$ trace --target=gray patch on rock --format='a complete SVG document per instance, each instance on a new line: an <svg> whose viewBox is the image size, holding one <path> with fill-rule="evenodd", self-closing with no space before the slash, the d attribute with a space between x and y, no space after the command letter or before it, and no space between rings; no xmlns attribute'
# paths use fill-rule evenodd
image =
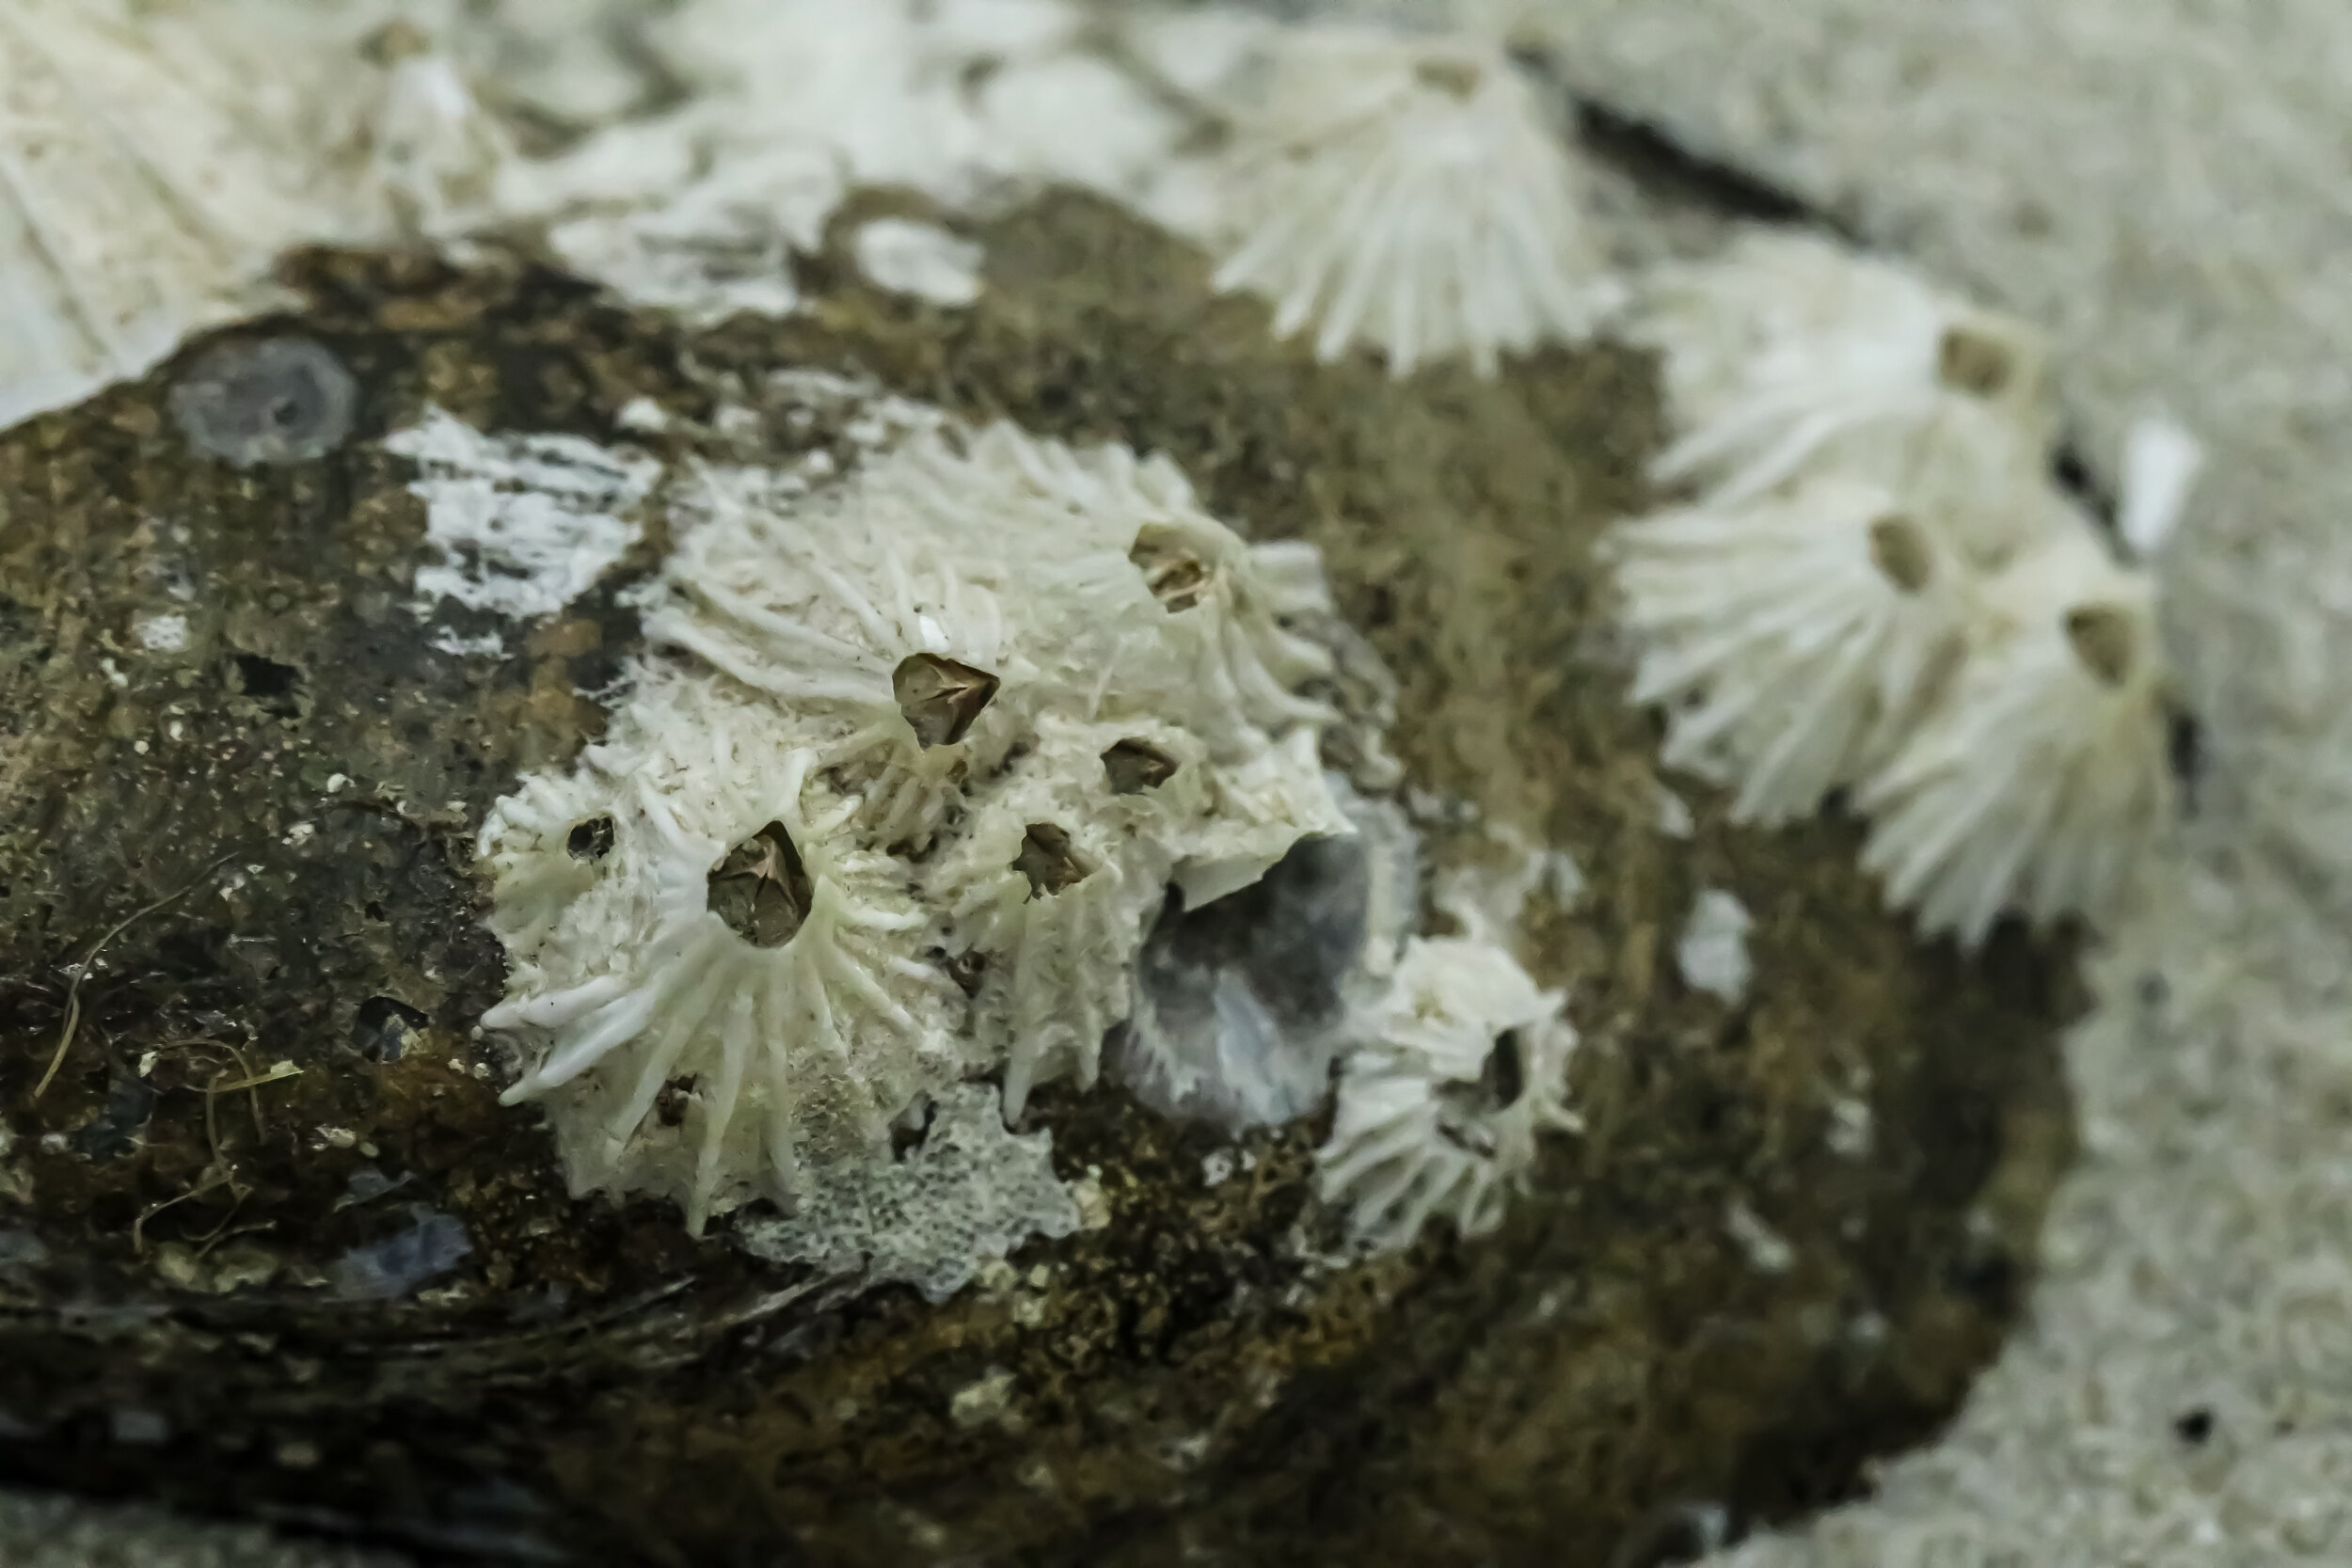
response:
<svg viewBox="0 0 2352 1568"><path fill-rule="evenodd" d="M1049 1132L1014 1135L1004 1128L999 1090L982 1084L955 1085L940 1093L924 1141L896 1160L828 1174L787 1216L744 1221L737 1231L743 1249L770 1262L811 1263L832 1276L861 1275L871 1284L901 1283L914 1286L931 1303L943 1302L970 1281L984 1260L1004 1257L1033 1234L1057 1239L1078 1230L1082 1218L1073 1194L1054 1176Z"/></svg>
<svg viewBox="0 0 2352 1568"><path fill-rule="evenodd" d="M262 465L288 466L312 461L340 447L351 433L358 398L357 383L339 359L322 344L302 336L225 342L205 353L172 388L168 403L174 421L193 449L242 469Z"/></svg>

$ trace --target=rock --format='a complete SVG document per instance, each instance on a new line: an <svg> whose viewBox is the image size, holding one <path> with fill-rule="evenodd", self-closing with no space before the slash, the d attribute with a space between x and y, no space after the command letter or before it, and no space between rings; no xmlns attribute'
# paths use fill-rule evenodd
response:
<svg viewBox="0 0 2352 1568"><path fill-rule="evenodd" d="M0 436L0 1463L12 1477L439 1549L616 1562L1011 1560L1090 1564L1665 1560L1679 1541L1851 1494L1867 1460L1942 1421L2010 1321L2069 1132L2054 1037L2076 1005L2070 953L2004 928L1976 960L1914 942L1855 865L1856 830L1834 816L1782 833L1731 829L1708 790L1677 778L1689 831L1662 832L1654 721L1624 705L1592 543L1609 519L1640 508L1659 427L1651 366L1631 350L1545 351L1487 382L1445 366L1397 383L1364 359L1327 368L1271 341L1261 305L1210 295L1201 257L1109 206L1065 195L981 225L986 281L976 304L949 309L873 287L851 255L855 206L800 279L812 309L691 334L530 264L312 253L288 264L304 310L193 345L151 377ZM1249 533L1319 545L1344 611L1400 680L1391 734L1437 879L1570 856L1528 904L1535 978L1568 990L1581 1136L1557 1140L1498 1234L1468 1244L1435 1226L1408 1252L1351 1263L1311 1180L1328 1112L1240 1138L1151 1113L1119 1085L1042 1087L1027 1111L1080 1217L1069 1236L1033 1240L943 1300L687 1237L673 1205L568 1197L537 1111L497 1103L515 1064L474 1026L503 985L471 835L519 770L564 764L593 736L638 627L628 594L667 546L659 520L607 538L613 566L553 611L524 622L454 597L415 606L419 571L474 567L428 543L415 465L383 444L437 407L485 433L568 435L668 462L744 440L812 450L838 433L760 421L756 389L780 367L857 375L964 416L1170 453L1216 513ZM300 336L355 385L350 436L240 468L186 444L173 423L174 387L219 345ZM1698 900L1720 894L1746 911L1744 987L1696 990L1677 963Z"/></svg>

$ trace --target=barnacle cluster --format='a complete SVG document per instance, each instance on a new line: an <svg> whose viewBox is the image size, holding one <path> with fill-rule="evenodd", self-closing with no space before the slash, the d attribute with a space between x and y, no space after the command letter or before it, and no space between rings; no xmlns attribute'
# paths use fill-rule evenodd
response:
<svg viewBox="0 0 2352 1568"><path fill-rule="evenodd" d="M2005 911L2041 921L2110 913L2170 800L2165 672L2150 574L2119 557L2091 518L2050 481L2054 420L2042 345L2027 326L1937 291L1909 272L1805 237L1767 232L1661 281L1644 325L1661 349L1679 438L1658 462L1660 480L1688 490L1688 501L1620 526L1612 543L1626 624L1638 652L1633 698L1666 709L1668 762L1733 786L1733 819L1772 823L1813 814L1833 791L1847 790L1872 825L1864 859L1925 927L1977 945ZM2160 538L2180 505L2195 458L2178 440L2157 439L2127 471L2124 511L2136 536Z"/></svg>
<svg viewBox="0 0 2352 1568"><path fill-rule="evenodd" d="M649 654L604 738L566 772L530 779L493 811L480 840L512 969L507 998L485 1022L522 1037L529 1066L507 1098L546 1101L576 1187L653 1191L680 1200L692 1226L756 1193L792 1200L857 1160L888 1163L891 1130L963 1079L1000 1070L1004 1114L1017 1118L1035 1083L1097 1075L1104 1034L1131 1015L1134 958L1170 888L1190 907L1247 887L1305 837L1353 832L1323 774L1314 741L1331 710L1311 693L1331 658L1285 622L1329 606L1311 550L1247 544L1202 510L1174 466L1115 447L1072 450L1000 425L974 433L935 421L841 478L797 469L707 468L677 480L665 499L679 543L645 609Z"/></svg>

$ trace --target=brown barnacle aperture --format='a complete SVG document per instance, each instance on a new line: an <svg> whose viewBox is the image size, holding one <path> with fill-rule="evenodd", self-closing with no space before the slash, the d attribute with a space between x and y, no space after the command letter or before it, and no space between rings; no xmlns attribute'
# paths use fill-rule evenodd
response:
<svg viewBox="0 0 2352 1568"><path fill-rule="evenodd" d="M894 699L923 749L961 741L1000 688L1000 678L990 672L926 651L901 659L893 673Z"/></svg>
<svg viewBox="0 0 2352 1568"><path fill-rule="evenodd" d="M1472 97L1485 83L1486 72L1477 61L1470 59L1439 56L1421 60L1414 68L1414 77L1421 86L1454 98L1466 101Z"/></svg>
<svg viewBox="0 0 2352 1568"><path fill-rule="evenodd" d="M1133 795L1158 788L1171 778L1179 768L1179 762L1167 752L1147 742L1130 737L1119 740L1102 753L1102 763L1114 794Z"/></svg>
<svg viewBox="0 0 2352 1568"><path fill-rule="evenodd" d="M2015 370L2011 349L1997 337L1980 327L1963 323L1947 327L1938 345L1937 379L1950 389L1980 398L1995 398L2009 386Z"/></svg>
<svg viewBox="0 0 2352 1568"><path fill-rule="evenodd" d="M2106 604L2092 604L2074 607L2065 615L2064 631L2078 659L2094 677L2109 688L2122 688L2134 671L2137 640L2131 614L2122 607Z"/></svg>
<svg viewBox="0 0 2352 1568"><path fill-rule="evenodd" d="M1194 609L1206 595L1214 574L1212 566L1187 545L1179 531L1156 525L1147 525L1139 530L1128 558L1142 575L1152 594L1169 613Z"/></svg>
<svg viewBox="0 0 2352 1568"><path fill-rule="evenodd" d="M1869 554L1874 566L1897 590L1910 596L1924 591L1932 577L1933 548L1924 530L1915 520L1902 514L1889 514L1876 518L1869 526Z"/></svg>
<svg viewBox="0 0 2352 1568"><path fill-rule="evenodd" d="M565 841L566 851L573 860L591 863L602 861L614 847L616 830L614 820L610 814L601 814L577 822L568 832Z"/></svg>
<svg viewBox="0 0 2352 1568"><path fill-rule="evenodd" d="M707 876L707 908L746 942L759 948L776 948L787 943L798 933L811 908L814 889L801 855L782 822L771 822L729 850Z"/></svg>
<svg viewBox="0 0 2352 1568"><path fill-rule="evenodd" d="M1021 849L1011 865L1028 880L1031 899L1055 895L1084 880L1094 868L1075 850L1066 831L1052 823L1032 823L1027 826Z"/></svg>

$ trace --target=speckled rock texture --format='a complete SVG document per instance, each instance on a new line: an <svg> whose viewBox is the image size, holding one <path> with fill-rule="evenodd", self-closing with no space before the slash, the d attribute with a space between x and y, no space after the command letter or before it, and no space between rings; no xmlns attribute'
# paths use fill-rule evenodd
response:
<svg viewBox="0 0 2352 1568"><path fill-rule="evenodd" d="M1947 1416L2010 1322L2070 1134L2055 1037L2077 1006L2069 950L2004 929L1977 960L1913 942L1853 863L1857 833L1836 818L1780 834L1731 830L1708 792L1678 782L1687 828L1662 794L1652 720L1627 707L1590 548L1609 519L1640 506L1658 422L1651 366L1620 347L1543 353L1488 383L1447 368L1394 383L1369 361L1325 368L1270 341L1261 306L1209 295L1203 259L1105 205L1053 197L987 225L988 289L970 310L926 309L862 286L837 246L803 270L811 314L689 336L530 265L308 255L287 268L306 309L233 336L314 341L356 384L351 435L325 453L240 468L190 449L170 416L172 388L211 341L146 380L0 436L0 1476L442 1550L615 1563L1651 1563L1706 1534L1698 1504L1770 1519L1850 1494L1867 1456L1919 1439ZM620 410L649 397L677 422L635 443L665 460L706 451L714 415L781 366L848 372L967 416L1167 451L1237 528L1321 546L1343 608L1402 681L1393 739L1439 870L1497 859L1496 824L1574 856L1584 895L1531 905L1537 979L1568 989L1584 1135L1557 1142L1499 1235L1349 1265L1308 1180L1323 1117L1240 1142L1158 1118L1114 1085L1039 1093L1025 1125L1050 1131L1057 1171L1101 1196L1080 1234L1028 1245L942 1306L689 1241L667 1205L567 1199L537 1114L495 1103L510 1066L471 1026L502 984L469 839L516 772L573 756L638 634L625 594L666 545L658 526L591 592L497 656L440 650L408 605L425 519L383 436L436 404L484 429L621 439ZM1685 985L1674 942L1705 889L1744 903L1755 981L1736 1004ZM779 451L830 434L760 427Z"/></svg>

